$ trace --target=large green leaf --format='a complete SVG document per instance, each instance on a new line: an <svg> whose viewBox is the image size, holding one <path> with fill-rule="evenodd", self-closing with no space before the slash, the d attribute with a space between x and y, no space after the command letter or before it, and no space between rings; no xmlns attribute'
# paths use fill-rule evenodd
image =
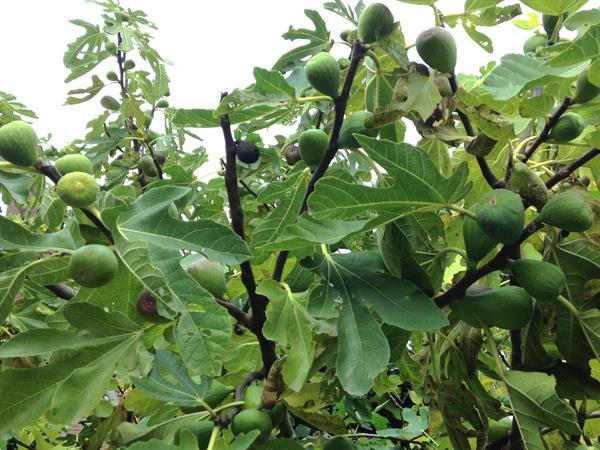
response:
<svg viewBox="0 0 600 450"><path fill-rule="evenodd" d="M585 34L573 41L569 47L550 60L549 64L553 66L563 66L575 64L588 61L589 59L596 58L600 55L600 23L589 28Z"/></svg>
<svg viewBox="0 0 600 450"><path fill-rule="evenodd" d="M28 195L28 187L31 180L31 176L27 174L17 173L12 173L0 171L0 186L19 204L23 204L27 201Z"/></svg>
<svg viewBox="0 0 600 450"><path fill-rule="evenodd" d="M554 0L550 1L546 0L520 0L525 4L531 8L542 13L552 15L558 16L567 11L579 9L590 0Z"/></svg>
<svg viewBox="0 0 600 450"><path fill-rule="evenodd" d="M110 55L101 51L105 38L99 27L83 20L76 19L69 22L85 29L85 33L73 42L69 44L63 58L63 62L66 68L71 71L65 81L68 82L76 79L92 70L104 59Z"/></svg>
<svg viewBox="0 0 600 450"><path fill-rule="evenodd" d="M15 223L5 217L0 215L0 249L5 250L32 250L43 251L52 250L58 252L72 253L76 249L84 242L78 237L78 233L74 232L73 226L76 227L76 223L54 233L33 233L23 226Z"/></svg>

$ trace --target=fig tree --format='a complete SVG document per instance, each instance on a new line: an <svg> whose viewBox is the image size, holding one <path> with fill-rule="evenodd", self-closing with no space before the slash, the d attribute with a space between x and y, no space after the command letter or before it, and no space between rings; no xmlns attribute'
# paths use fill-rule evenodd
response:
<svg viewBox="0 0 600 450"><path fill-rule="evenodd" d="M463 236L467 255L472 261L476 262L482 259L493 249L498 245L498 241L488 236L481 228L475 220L467 217L464 218L463 225Z"/></svg>
<svg viewBox="0 0 600 450"><path fill-rule="evenodd" d="M359 18L357 31L359 39L365 44L370 44L375 42L380 38L385 37L394 31L394 17L388 7L381 3L373 3L363 10Z"/></svg>
<svg viewBox="0 0 600 450"><path fill-rule="evenodd" d="M562 270L555 265L547 262L530 259L518 259L510 262L509 267L521 287L523 287L530 295L539 300L549 302L555 300L565 287L566 282L566 278Z"/></svg>
<svg viewBox="0 0 600 450"><path fill-rule="evenodd" d="M515 161L507 184L507 188L516 193L540 210L548 200L549 192L543 180L538 176L524 163L520 161Z"/></svg>
<svg viewBox="0 0 600 450"><path fill-rule="evenodd" d="M443 28L439 27L434 27L423 32L417 37L416 44L416 48L419 55L427 65L443 73L453 73L455 68L457 57L457 50L456 43L452 34Z"/></svg>
<svg viewBox="0 0 600 450"><path fill-rule="evenodd" d="M554 196L543 208L538 217L541 222L567 231L578 232L584 231L591 227L594 220L594 214L589 202L584 192L572 191L565 191Z"/></svg>
<svg viewBox="0 0 600 450"><path fill-rule="evenodd" d="M579 114L570 112L567 112L561 116L557 122L552 128L548 136L552 140L562 143L568 142L578 137L583 131L585 127L585 123Z"/></svg>
<svg viewBox="0 0 600 450"><path fill-rule="evenodd" d="M25 167L31 166L36 162L38 147L38 139L36 133L30 125L23 121L17 120L0 127L0 156L9 162L15 165Z"/></svg>
<svg viewBox="0 0 600 450"><path fill-rule="evenodd" d="M254 143L249 141L242 140L240 141L236 141L236 155L238 159L242 162L248 164L252 164L259 160L260 155L260 151L258 147Z"/></svg>
<svg viewBox="0 0 600 450"><path fill-rule="evenodd" d="M88 174L93 175L93 165L89 158L83 155L79 154L69 154L61 157L56 160L55 165L56 169L63 175L73 172L83 172Z"/></svg>
<svg viewBox="0 0 600 450"><path fill-rule="evenodd" d="M496 189L486 194L473 208L473 212L477 215L477 223L488 236L498 242L509 245L515 243L521 234L525 221L523 204L521 199L518 195L507 189Z"/></svg>
<svg viewBox="0 0 600 450"><path fill-rule="evenodd" d="M56 191L59 197L69 206L80 208L84 208L90 205L95 201L99 191L99 187L94 177L88 173L82 172L70 172L60 178L56 185Z"/></svg>
<svg viewBox="0 0 600 450"><path fill-rule="evenodd" d="M109 71L106 75L106 78L110 81L114 81L114 82L118 81L118 77L117 73L113 71Z"/></svg>
<svg viewBox="0 0 600 450"><path fill-rule="evenodd" d="M145 175L150 177L154 177L158 176L157 168L151 155L146 154L141 157L138 161L138 167Z"/></svg>
<svg viewBox="0 0 600 450"><path fill-rule="evenodd" d="M352 441L345 437L341 436L337 436L330 439L326 442L324 446L324 450L353 450L356 448Z"/></svg>
<svg viewBox="0 0 600 450"><path fill-rule="evenodd" d="M339 148L354 149L358 148L361 146L353 135L355 134L364 135L372 137L376 137L380 131L374 128L366 128L365 121L373 115L367 111L359 111L353 113L345 118L342 127L341 126L338 142Z"/></svg>
<svg viewBox="0 0 600 450"><path fill-rule="evenodd" d="M68 267L70 275L74 281L84 287L95 288L106 284L112 280L116 274L118 269L118 261L112 250L103 245L93 244L81 247L70 256Z"/></svg>
<svg viewBox="0 0 600 450"><path fill-rule="evenodd" d="M187 269L188 274L195 280L205 289L213 295L219 298L223 297L226 291L226 282L225 278L224 267L218 263L205 258L196 261L190 265Z"/></svg>
<svg viewBox="0 0 600 450"><path fill-rule="evenodd" d="M307 130L301 133L298 140L298 144L300 155L308 167L312 170L316 169L326 152L329 144L329 136L321 129L310 129L312 130Z"/></svg>
<svg viewBox="0 0 600 450"><path fill-rule="evenodd" d="M547 37L539 34L537 34L530 37L524 42L523 47L523 52L526 54L530 53L534 53L540 48L544 48L547 44Z"/></svg>
<svg viewBox="0 0 600 450"><path fill-rule="evenodd" d="M120 108L120 104L118 100L111 96L107 95L101 98L100 102L103 107L111 111L118 111Z"/></svg>
<svg viewBox="0 0 600 450"><path fill-rule="evenodd" d="M289 145L285 150L285 155L284 155L287 163L292 166L299 162L302 158L300 154L299 147L296 145Z"/></svg>
<svg viewBox="0 0 600 450"><path fill-rule="evenodd" d="M573 98L573 103L579 103L581 104L586 103L600 96L600 86L593 84L589 81L589 77L590 67L588 67L580 74L577 80L576 86L576 90L575 94Z"/></svg>
<svg viewBox="0 0 600 450"><path fill-rule="evenodd" d="M330 54L326 52L321 52L314 56L306 63L305 70L305 74L307 79L313 88L322 93L333 98L337 98L339 88L341 71L337 60Z"/></svg>
<svg viewBox="0 0 600 450"><path fill-rule="evenodd" d="M136 66L136 65L135 61L129 59L124 62L124 69L127 70L131 70L135 68Z"/></svg>
<svg viewBox="0 0 600 450"><path fill-rule="evenodd" d="M245 409L236 415L232 421L231 428L234 435L236 435L248 433L254 430L258 430L260 434L256 441L258 443L263 442L270 436L273 425L270 415L262 411L254 409Z"/></svg>

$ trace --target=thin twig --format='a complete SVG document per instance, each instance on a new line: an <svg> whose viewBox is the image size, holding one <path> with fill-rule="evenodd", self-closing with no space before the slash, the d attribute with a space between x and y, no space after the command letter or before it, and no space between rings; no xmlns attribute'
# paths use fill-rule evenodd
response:
<svg viewBox="0 0 600 450"><path fill-rule="evenodd" d="M528 161L532 157L534 153L539 147L542 144L548 139L549 134L551 130L556 124L560 118L567 110L572 103L572 99L570 97L566 97L563 101L559 107L552 115L537 138L531 146L525 151L525 147L521 150L521 154L524 155L524 162Z"/></svg>
<svg viewBox="0 0 600 450"><path fill-rule="evenodd" d="M56 296L65 300L69 300L73 298L76 294L74 290L68 286L63 284L50 284L44 286L56 295Z"/></svg>
<svg viewBox="0 0 600 450"><path fill-rule="evenodd" d="M564 179L568 177L576 170L600 154L600 148L593 148L570 164L557 171L554 175L547 180L546 183L547 188L551 188L557 184Z"/></svg>
<svg viewBox="0 0 600 450"><path fill-rule="evenodd" d="M218 298L216 300L218 304L224 307L232 317L234 317L238 322L247 327L249 327L250 321L250 317L239 308L232 303Z"/></svg>

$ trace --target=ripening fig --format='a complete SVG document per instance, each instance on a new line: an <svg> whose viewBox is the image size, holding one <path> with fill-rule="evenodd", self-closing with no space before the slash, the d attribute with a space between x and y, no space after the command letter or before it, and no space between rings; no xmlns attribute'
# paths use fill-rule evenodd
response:
<svg viewBox="0 0 600 450"><path fill-rule="evenodd" d="M252 164L259 160L260 155L260 151L258 147L254 143L249 141L242 140L236 142L236 157L242 162L246 164Z"/></svg>
<svg viewBox="0 0 600 450"><path fill-rule="evenodd" d="M417 52L424 62L432 68L444 73L453 73L455 68L457 57L457 50L456 43L452 34L443 28L439 27L434 27L423 32L417 37L416 44Z"/></svg>
<svg viewBox="0 0 600 450"><path fill-rule="evenodd" d="M540 48L544 48L547 44L547 37L542 35L537 34L530 37L524 42L523 47L523 52L526 54L530 53L534 53Z"/></svg>
<svg viewBox="0 0 600 450"><path fill-rule="evenodd" d="M476 221L483 231L490 237L501 243L509 245L517 241L523 230L525 221L523 204L521 198L516 194L507 189L496 189L487 193L477 204L473 206L473 211L477 216Z"/></svg>
<svg viewBox="0 0 600 450"><path fill-rule="evenodd" d="M582 104L591 101L600 96L600 86L593 84L589 81L589 77L590 67L588 67L580 74L577 80L576 86L576 90L575 94L573 98L573 103L577 103Z"/></svg>
<svg viewBox="0 0 600 450"><path fill-rule="evenodd" d="M375 42L380 38L385 37L394 31L394 17L388 7L381 3L373 3L364 9L359 18L357 31L359 39L365 44L370 44Z"/></svg>
<svg viewBox="0 0 600 450"><path fill-rule="evenodd" d="M585 193L573 190L560 193L550 199L539 214L538 218L542 223L556 227L566 231L579 232L585 231L593 225L594 214L589 201Z"/></svg>
<svg viewBox="0 0 600 450"><path fill-rule="evenodd" d="M316 169L326 152L329 144L329 136L321 129L312 129L304 131L300 135L298 141L299 152L306 165L312 170Z"/></svg>
<svg viewBox="0 0 600 450"><path fill-rule="evenodd" d="M160 317L158 313L157 307L157 303L156 299L150 291L146 289L142 289L142 290L138 295L136 306L138 313L145 318L151 320L155 320Z"/></svg>
<svg viewBox="0 0 600 450"><path fill-rule="evenodd" d="M79 154L67 154L57 159L55 163L55 167L63 176L69 173L74 172L83 172L88 174L93 175L93 165L89 158L83 155Z"/></svg>
<svg viewBox="0 0 600 450"><path fill-rule="evenodd" d="M154 177L158 176L158 173L156 165L153 160L152 156L147 154L141 157L138 161L138 168L142 171L145 176Z"/></svg>
<svg viewBox="0 0 600 450"><path fill-rule="evenodd" d="M305 74L307 79L313 88L322 93L333 98L337 98L339 88L341 71L337 60L330 54L326 52L321 52L314 56L306 63L305 70Z"/></svg>
<svg viewBox="0 0 600 450"><path fill-rule="evenodd" d="M299 149L298 145L290 145L285 149L285 153L284 155L287 163L292 166L294 165L301 160L302 160Z"/></svg>
<svg viewBox="0 0 600 450"><path fill-rule="evenodd" d="M102 286L112 280L116 274L118 269L118 261L112 250L103 245L93 244L81 247L70 256L68 268L70 274L74 281L82 286L93 288Z"/></svg>
<svg viewBox="0 0 600 450"><path fill-rule="evenodd" d="M0 156L12 164L19 166L26 167L34 165L37 159L38 145L38 138L32 127L24 121L17 120L0 127Z"/></svg>
<svg viewBox="0 0 600 450"><path fill-rule="evenodd" d="M120 104L118 100L111 96L107 95L102 97L100 102L103 107L111 111L118 111L120 108Z"/></svg>
<svg viewBox="0 0 600 450"><path fill-rule="evenodd" d="M221 264L205 258L196 261L187 267L187 273L205 289L216 297L221 298L223 297L226 291L226 284L224 268Z"/></svg>
<svg viewBox="0 0 600 450"><path fill-rule="evenodd" d="M571 141L581 135L581 134L585 128L585 123L580 115L576 113L568 112L561 116L557 122L552 128L548 136L552 140L562 143L565 143Z"/></svg>
<svg viewBox="0 0 600 450"><path fill-rule="evenodd" d="M88 173L82 172L70 172L60 178L56 185L56 191L59 197L68 205L73 207L84 208L90 205L95 201L99 191L99 187L94 177Z"/></svg>

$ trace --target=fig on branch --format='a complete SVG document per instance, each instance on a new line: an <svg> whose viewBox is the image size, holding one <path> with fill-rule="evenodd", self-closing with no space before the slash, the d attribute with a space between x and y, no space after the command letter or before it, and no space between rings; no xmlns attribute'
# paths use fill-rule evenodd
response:
<svg viewBox="0 0 600 450"><path fill-rule="evenodd" d="M149 320L154 320L159 319L159 315L157 309L157 303L156 299L150 291L146 289L142 289L142 290L138 295L136 305L137 310L140 315Z"/></svg>
<svg viewBox="0 0 600 450"><path fill-rule="evenodd" d="M292 166L299 162L302 158L300 154L299 147L296 145L289 145L285 150L285 155L284 155L287 163Z"/></svg>
<svg viewBox="0 0 600 450"><path fill-rule="evenodd" d="M510 245L516 242L521 234L523 229L525 220L523 203L521 199L518 195L507 189L495 189L484 196L473 208L477 218L477 223L486 234L490 237L501 243Z"/></svg>
<svg viewBox="0 0 600 450"><path fill-rule="evenodd" d="M110 81L118 81L118 77L117 73L113 71L109 71L106 75L106 78Z"/></svg>
<svg viewBox="0 0 600 450"><path fill-rule="evenodd" d="M260 155L260 151L258 147L253 142L242 140L238 140L240 141L236 141L236 145L235 149L236 153L236 157L242 162L246 164L252 164L259 160Z"/></svg>
<svg viewBox="0 0 600 450"><path fill-rule="evenodd" d="M69 154L61 157L56 160L55 165L56 169L63 175L73 172L83 172L88 174L93 175L93 165L89 158L83 155L79 154Z"/></svg>
<svg viewBox="0 0 600 450"><path fill-rule="evenodd" d="M379 130L374 128L366 128L365 121L373 115L367 111L359 111L351 114L345 118L341 128L338 142L339 148L354 149L361 147L353 134L366 135L366 136L375 137L379 134Z"/></svg>
<svg viewBox="0 0 600 450"><path fill-rule="evenodd" d="M31 166L36 162L38 147L38 139L36 133L30 125L23 121L17 120L0 127L0 156L9 162L15 165L25 167Z"/></svg>
<svg viewBox="0 0 600 450"><path fill-rule="evenodd" d="M329 136L321 129L310 129L312 130L307 130L301 133L298 140L298 144L300 155L308 167L312 170L316 169L326 152L329 144Z"/></svg>
<svg viewBox="0 0 600 450"><path fill-rule="evenodd" d="M112 280L116 274L118 269L118 261L112 250L103 245L93 244L81 247L70 256L68 267L70 275L74 281L84 287L95 288L106 284Z"/></svg>
<svg viewBox="0 0 600 450"><path fill-rule="evenodd" d="M226 284L224 268L221 264L218 263L205 258L203 258L191 264L187 269L187 273L205 289L217 298L222 298L226 291Z"/></svg>
<svg viewBox="0 0 600 450"><path fill-rule="evenodd" d="M568 142L578 137L583 131L585 127L585 123L579 114L568 112L561 116L557 122L552 128L548 136L552 140L562 143Z"/></svg>
<svg viewBox="0 0 600 450"><path fill-rule="evenodd" d="M337 436L330 439L326 442L324 446L324 450L353 450L356 448L352 441L345 437L341 436Z"/></svg>
<svg viewBox="0 0 600 450"><path fill-rule="evenodd" d="M523 47L523 52L526 54L530 53L534 53L540 48L544 48L547 44L547 37L539 34L537 34L530 37L524 42Z"/></svg>
<svg viewBox="0 0 600 450"><path fill-rule="evenodd" d="M457 57L457 50L456 43L452 34L443 28L439 27L434 27L423 32L417 37L416 44L417 52L424 62L432 68L444 73L453 73L455 68Z"/></svg>
<svg viewBox="0 0 600 450"><path fill-rule="evenodd" d="M100 102L103 107L111 111L118 111L120 108L120 104L118 100L111 96L107 95L102 97Z"/></svg>
<svg viewBox="0 0 600 450"><path fill-rule="evenodd" d="M333 98L337 98L339 88L341 71L337 60L330 54L326 52L321 52L314 56L306 63L305 70L305 74L307 79L313 88L322 93Z"/></svg>
<svg viewBox="0 0 600 450"><path fill-rule="evenodd" d="M478 224L477 221L468 217L465 217L463 223L463 236L465 245L465 249L470 260L476 262L482 259L492 250L498 245L498 241L488 236L481 228Z"/></svg>
<svg viewBox="0 0 600 450"><path fill-rule="evenodd" d="M381 3L373 3L364 9L359 18L357 31L359 39L365 44L370 44L375 42L379 39L385 37L394 31L394 17L388 7Z"/></svg>
<svg viewBox="0 0 600 450"><path fill-rule="evenodd" d="M354 31L353 29L344 29L340 34L340 39L345 42L350 43L352 43Z"/></svg>
<svg viewBox="0 0 600 450"><path fill-rule="evenodd" d="M465 147L466 152L474 156L485 156L489 154L493 149L497 143L497 141L489 137L483 133L479 133L473 140L468 143Z"/></svg>
<svg viewBox="0 0 600 450"><path fill-rule="evenodd" d="M340 57L342 58L338 58L337 62L341 70L344 70L349 67L350 63L350 60L346 57Z"/></svg>
<svg viewBox="0 0 600 450"><path fill-rule="evenodd" d="M539 300L549 302L555 300L565 287L566 282L566 278L562 270L555 265L547 262L529 259L520 259L509 262L509 268L521 287L523 287L530 295Z"/></svg>
<svg viewBox="0 0 600 450"><path fill-rule="evenodd" d="M590 67L588 67L580 74L577 80L576 86L576 90L575 94L573 98L573 103L577 103L581 104L586 103L600 96L600 86L593 84L589 81L589 77Z"/></svg>
<svg viewBox="0 0 600 450"><path fill-rule="evenodd" d="M264 442L270 435L273 427L271 418L269 414L255 409L245 409L236 415L233 420L231 425L231 429L234 435L236 435L248 433L254 430L258 430L260 434L255 442Z"/></svg>
<svg viewBox="0 0 600 450"><path fill-rule="evenodd" d="M99 187L94 177L88 173L82 172L70 172L60 178L56 185L56 191L59 197L69 206L80 208L84 208L90 205L95 201L99 191Z"/></svg>
<svg viewBox="0 0 600 450"><path fill-rule="evenodd" d="M470 325L477 328L494 326L509 330L519 329L525 326L529 321L533 312L533 303L532 299L525 289L515 286L505 286L499 288L485 290L474 293L468 293L451 304L451 308L455 316Z"/></svg>
<svg viewBox="0 0 600 450"><path fill-rule="evenodd" d="M520 161L515 161L507 184L507 188L516 193L540 210L548 201L549 192L544 182L524 163Z"/></svg>
<svg viewBox="0 0 600 450"><path fill-rule="evenodd" d="M117 52L117 45L110 41L105 44L105 48L108 53L112 55L115 55Z"/></svg>
<svg viewBox="0 0 600 450"><path fill-rule="evenodd" d="M487 437L488 445L499 441L505 439L510 432L512 428L512 421L510 417L505 417L497 421L490 419L488 424ZM509 405L510 408L510 402Z"/></svg>
<svg viewBox="0 0 600 450"><path fill-rule="evenodd" d="M136 65L135 61L129 59L125 61L124 66L124 70L131 70L135 68L136 66Z"/></svg>
<svg viewBox="0 0 600 450"><path fill-rule="evenodd" d="M243 400L245 409L258 409L261 405L261 398L263 389L262 385L254 383L248 386L244 392Z"/></svg>
<svg viewBox="0 0 600 450"><path fill-rule="evenodd" d="M165 99L162 99L158 101L156 105L157 108L165 108L169 107L169 101Z"/></svg>
<svg viewBox="0 0 600 450"><path fill-rule="evenodd" d="M154 177L158 176L157 168L151 155L147 154L143 156L138 160L138 167L145 175L150 177Z"/></svg>
<svg viewBox="0 0 600 450"><path fill-rule="evenodd" d="M545 224L559 228L566 231L581 232L586 230L591 227L594 219L594 214L589 202L584 192L574 191L565 191L554 196L544 207L538 216L538 220Z"/></svg>
<svg viewBox="0 0 600 450"><path fill-rule="evenodd" d="M153 153L154 159L159 165L163 165L166 161L166 156L165 152L155 150Z"/></svg>

